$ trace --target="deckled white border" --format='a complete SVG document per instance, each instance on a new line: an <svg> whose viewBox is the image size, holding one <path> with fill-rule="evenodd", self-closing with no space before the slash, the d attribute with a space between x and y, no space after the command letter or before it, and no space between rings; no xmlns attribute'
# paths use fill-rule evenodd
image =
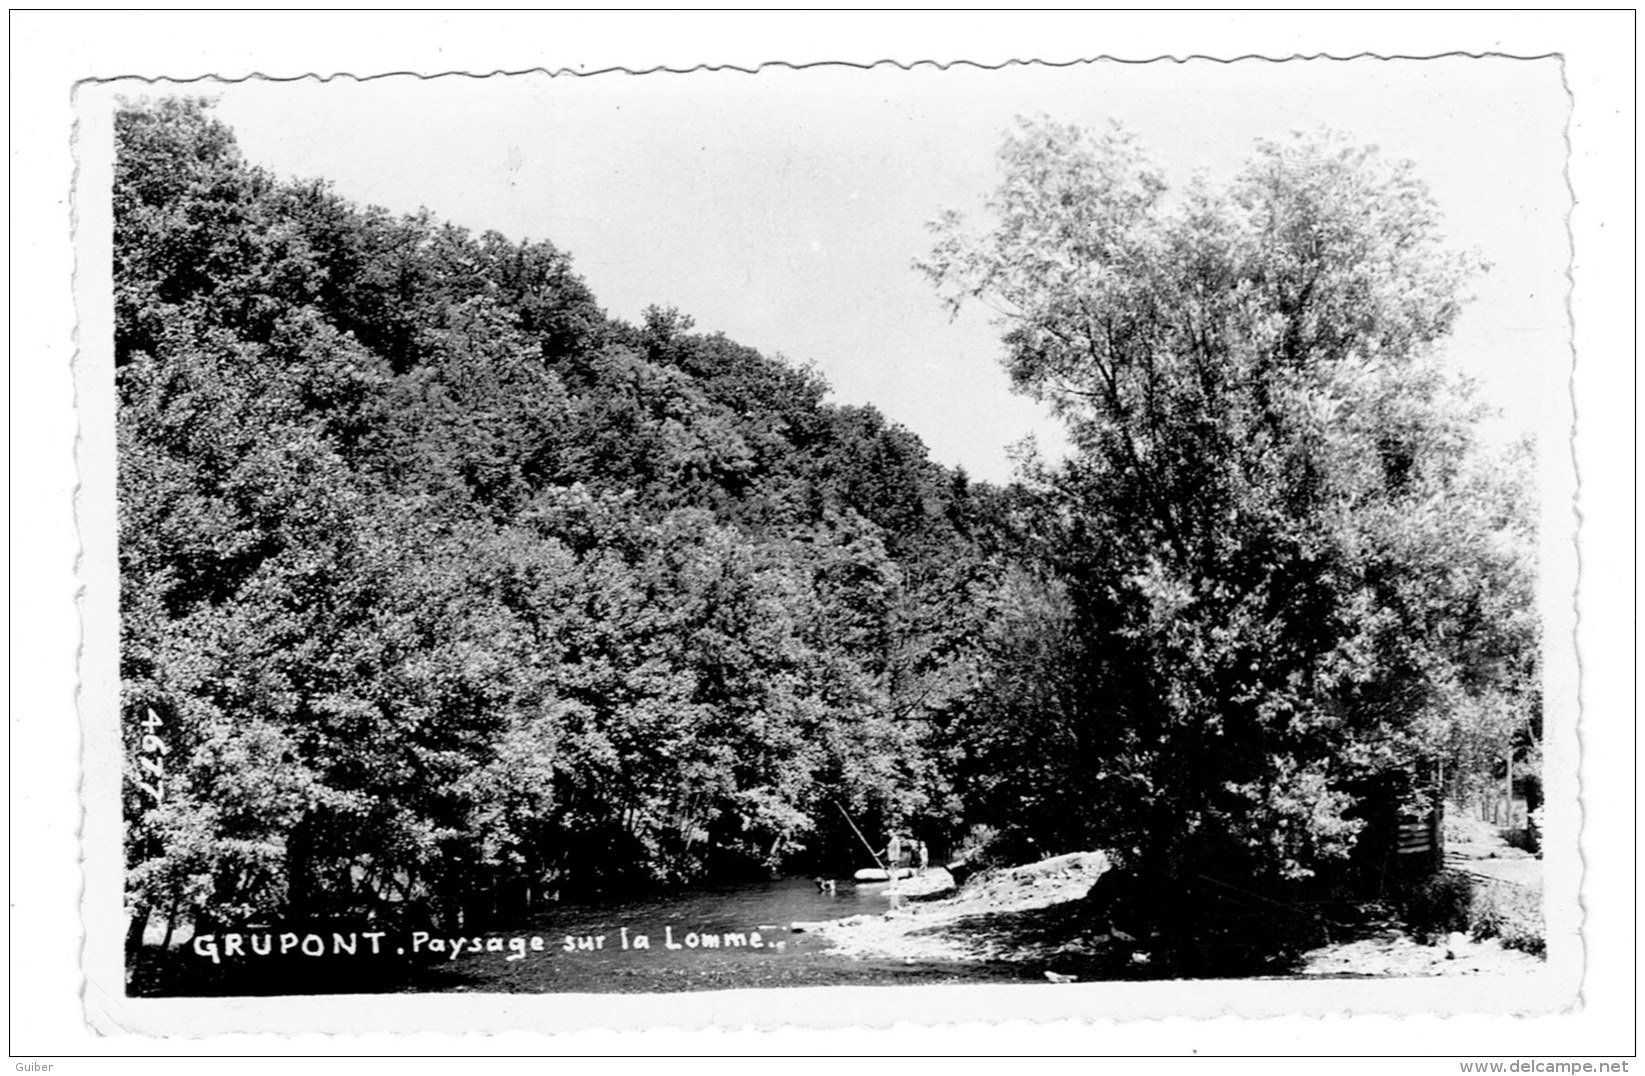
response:
<svg viewBox="0 0 1645 1076"><path fill-rule="evenodd" d="M1553 1011L1573 1004L1582 963L1577 892L1581 866L1576 854L1575 662L1571 644L1575 569L1569 508L1574 489L1568 452L1548 451L1543 460L1543 516L1552 522L1543 547L1542 609L1547 638L1544 690L1549 853L1544 863L1550 940L1547 962L1531 973L1379 981L1357 980L1088 983L1065 990L1015 984L993 986L767 989L667 996L439 994L434 998L297 996L248 1000L123 998L119 814L116 580L114 527L112 355L108 346L112 290L108 254L111 118L116 93L211 92L212 85L122 81L81 87L78 112L79 300L83 314L80 358L82 578L86 581L82 711L85 738L88 1016L99 1030L198 1035L217 1031L504 1030L522 1027L560 1031L593 1025L623 1029L667 1025L698 1027L724 1022L764 1026L798 1022L821 1027L1017 1017L1026 1019L1244 1016L1354 1012L1444 1013ZM720 93L726 78L747 78L749 93L766 74L685 73L674 94L690 95L694 80ZM1542 442L1556 445L1568 404L1551 400ZM819 93L857 76L845 67L814 83ZM529 84L548 77L543 71L492 76ZM1421 62L1449 66L1478 62L1452 55ZM657 80L672 76L652 71L632 76ZM1556 59L1519 61L1553 68ZM609 79L624 76L605 72L578 77Z"/></svg>
<svg viewBox="0 0 1645 1076"><path fill-rule="evenodd" d="M900 1019L929 1019L933 1013L940 1013L944 1019L998 1021L1009 1015L1008 1010L988 999L979 998L979 988L893 988L859 991L809 991L805 990L748 992L756 997L745 997L743 992L715 995L686 995L681 998L679 1012L682 1025L710 1023L725 1027L788 1021L803 1017L804 1022L816 1026L819 1006L817 999L818 994L828 995L830 1016L842 1012L836 1002L847 994L861 994L864 1006L876 1022ZM1068 992L1069 1001L1060 1003L1069 1006L1077 996L1080 1002L1074 1011L1052 1007L1063 992L1038 990L1032 992L1032 1016L1037 1019L1055 1018L1065 1014L1071 1015L1115 1017L1136 1014L1139 999L1146 999L1152 988L1169 989L1175 984L1127 984L1111 999L1099 996L1109 984L1094 984L1089 990ZM1373 989L1368 999L1370 1008L1383 1008L1374 995L1379 988L1396 991L1409 1001L1417 1002L1411 1007L1418 1011L1436 1011L1444 1008L1443 999L1436 999L1433 1004L1422 1004L1421 988L1431 986L1443 989L1448 983L1406 980L1396 984L1373 983L1364 985ZM416 998L390 999L395 1002L403 1002L406 1009L413 1014L429 1013L446 1015L435 1024L419 1015L416 1027L449 1026L449 1015L453 1012L452 995L428 995ZM654 1022L656 1017L656 998L635 998L625 999L602 996L593 1000L607 1017L620 1016L630 1012L644 1022ZM1251 988L1277 984L1214 984L1234 987L1237 995L1229 1004L1219 1004L1215 999L1200 1011L1205 1012L1229 1011L1232 1002L1244 1002L1238 1006L1243 1011L1249 1011L1245 1006L1256 1000L1256 992ZM1353 1050L1353 1044L1345 1040L1341 1029L1334 1029L1329 1035L1315 1036L1316 1048L1332 1052L1344 1049ZM1155 1049L1173 1050L1189 1048L1179 1028L1176 1033L1166 1036L1155 1036ZM537 998L503 998L495 999L475 998L470 1000L484 1002L495 1000L501 1002L506 1015L519 1013L523 1002L539 1002ZM1085 1037L1083 1049L1103 1052L1118 1045L1114 1040L1119 1029L1107 1028L1103 1037L1106 1047ZM1248 1039L1243 1049L1271 1050L1281 1047L1269 1033ZM1485 47L1503 47L1503 21L1499 13L1493 20L1492 39ZM1493 1036L1494 1041L1473 1046L1472 1050L1481 1051L1493 1048L1513 1047L1513 1043L1498 1036ZM97 403L87 395L81 398L82 420L89 424L92 407ZM1023 1040L1024 1044L1047 1045L1046 1036L1037 1029L1030 1040ZM1285 1047L1294 1048L1302 1044L1293 1030L1288 1032ZM863 49L859 40L854 51L844 48L833 55L862 55ZM1371 1046L1372 1051L1382 1052L1390 1048L1385 1036L1375 1036L1384 1040ZM266 1013L272 1009L267 1001L259 1001L247 1007ZM90 570L83 572L88 589L98 581ZM1136 1035L1119 1035L1127 1041L1127 1048L1135 1048ZM1378 50L1412 52L1423 50L1407 46L1403 48ZM473 1021L465 1021L463 1026L477 1029L486 1025ZM976 48L948 54L978 55ZM357 1019L352 1024L354 1030L364 1030L364 1025ZM630 55L647 51L642 46L628 50ZM996 51L1002 41L1002 37L992 37ZM929 995L930 1001L913 998L914 994ZM375 1016L380 1007L374 1003L368 1011ZM1288 51L1315 51L1305 47L1297 46ZM819 42L814 35L807 43L814 48ZM195 1022L186 1030L197 1031L202 1028ZM843 1018L848 1022L856 1019L847 1011ZM1295 1011L1293 1007L1286 1006L1272 1011ZM86 476L89 495L92 476L89 472ZM910 1044L900 1039L906 1032L899 1032L899 1041L903 1047ZM1408 1048L1419 1051L1423 1048L1412 1042ZM89 692L95 688L89 680L84 687ZM955 1038L951 1032L943 1036L950 1042ZM215 70L231 70L222 65L214 65ZM1182 1012L1182 1005L1173 1005L1173 1011ZM937 55L934 42L927 42L933 46L930 54ZM1587 650L1585 639L1585 650L1592 662L1595 656ZM1197 997L1209 997L1206 993L1196 991ZM1202 1024L1196 1031L1202 1035L1205 1028ZM1366 42L1371 48L1377 48L1376 42ZM441 68L451 66L447 63L433 65ZM902 55L921 55L903 50ZM914 1005L914 1010L903 1009L904 1005ZM1509 51L1540 51L1535 48ZM884 49L869 55L884 55ZM1605 506L1599 505L1596 510L1603 513ZM1612 630L1626 625L1612 624ZM1276 52L1281 50L1269 48L1262 51ZM1338 53L1352 50L1330 49ZM1580 86L1580 76L1572 80ZM264 1042L261 1049L269 1049L268 1043ZM316 68L324 70L324 65L315 64ZM1589 478L1589 471L1584 469L1584 477ZM1165 1030L1156 1024L1154 1031ZM1167 51L1182 52L1179 47ZM448 36L442 40L448 43L452 39ZM831 1040L831 1046L838 1048L838 1044ZM793 49L784 52L792 57ZM1582 126L1579 112L1578 130ZM1577 107L1582 108L1580 95ZM1538 1053L1548 1049L1545 1044ZM1311 989L1318 990L1311 984L1306 984ZM1017 989L1019 996L1026 993ZM1592 1051L1593 1045L1589 1043L1588 1050ZM1209 51L1202 48L1191 51ZM87 569L93 567L88 560ZM1584 445L1579 441L1579 451ZM931 1000L939 1003L933 1007ZM897 1049L886 1044L887 1049ZM337 1008L335 1002L329 1007ZM1584 426L1585 437L1588 427Z"/></svg>

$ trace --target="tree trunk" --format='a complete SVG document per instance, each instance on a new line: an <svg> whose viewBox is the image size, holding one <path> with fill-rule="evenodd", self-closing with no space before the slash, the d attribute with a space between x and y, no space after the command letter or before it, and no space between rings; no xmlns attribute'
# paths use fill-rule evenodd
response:
<svg viewBox="0 0 1645 1076"><path fill-rule="evenodd" d="M286 872L286 915L294 919L307 918L313 914L314 890L311 859L312 839L312 827L311 816L306 815L296 823L287 837L285 862Z"/></svg>
<svg viewBox="0 0 1645 1076"><path fill-rule="evenodd" d="M174 897L168 910L164 935L161 942L160 948L162 952L169 950L176 927L179 899Z"/></svg>
<svg viewBox="0 0 1645 1076"><path fill-rule="evenodd" d="M150 909L146 906L140 906L134 909L128 926L126 938L126 949L128 960L140 949L150 917Z"/></svg>

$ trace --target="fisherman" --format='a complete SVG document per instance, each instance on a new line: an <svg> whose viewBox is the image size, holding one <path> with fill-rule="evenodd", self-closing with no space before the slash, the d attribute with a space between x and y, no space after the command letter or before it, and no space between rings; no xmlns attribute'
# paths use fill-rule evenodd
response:
<svg viewBox="0 0 1645 1076"><path fill-rule="evenodd" d="M916 840L916 846L918 865L918 873L922 876L926 874L929 863L929 849L927 844L922 840Z"/></svg>
<svg viewBox="0 0 1645 1076"><path fill-rule="evenodd" d="M903 837L898 833L892 830L886 852L886 866L889 871L894 871L902 865L903 845Z"/></svg>

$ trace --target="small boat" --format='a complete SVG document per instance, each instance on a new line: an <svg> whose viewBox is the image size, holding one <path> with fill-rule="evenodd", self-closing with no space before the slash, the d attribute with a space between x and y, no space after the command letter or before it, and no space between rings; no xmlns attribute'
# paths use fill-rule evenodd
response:
<svg viewBox="0 0 1645 1076"><path fill-rule="evenodd" d="M883 882L891 880L893 876L897 879L911 878L917 872L912 868L898 867L889 872L880 868L866 868L856 871L853 878L859 882Z"/></svg>

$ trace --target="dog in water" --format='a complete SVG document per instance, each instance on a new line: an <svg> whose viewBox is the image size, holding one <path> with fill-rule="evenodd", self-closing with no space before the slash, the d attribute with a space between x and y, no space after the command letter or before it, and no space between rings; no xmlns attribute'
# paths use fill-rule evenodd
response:
<svg viewBox="0 0 1645 1076"><path fill-rule="evenodd" d="M818 893L836 894L837 890L837 881L833 879L819 878L814 879Z"/></svg>

